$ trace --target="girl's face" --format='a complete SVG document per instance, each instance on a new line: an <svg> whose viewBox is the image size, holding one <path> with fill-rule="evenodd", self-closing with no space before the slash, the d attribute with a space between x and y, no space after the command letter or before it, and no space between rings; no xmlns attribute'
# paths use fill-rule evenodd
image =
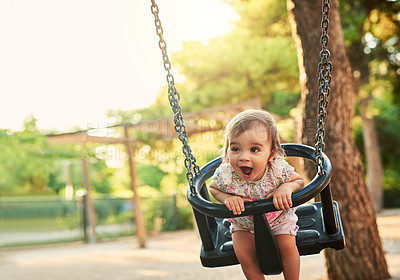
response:
<svg viewBox="0 0 400 280"><path fill-rule="evenodd" d="M231 139L228 149L228 156L229 162L235 171L239 174L240 178L246 181L253 182L261 179L264 174L269 161L274 156L271 152L271 142L266 128L261 125L253 126L238 136Z"/></svg>

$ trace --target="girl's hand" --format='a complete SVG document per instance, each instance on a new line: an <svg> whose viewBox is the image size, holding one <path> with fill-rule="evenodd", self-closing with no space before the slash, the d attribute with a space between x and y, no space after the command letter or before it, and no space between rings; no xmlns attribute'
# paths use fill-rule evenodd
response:
<svg viewBox="0 0 400 280"><path fill-rule="evenodd" d="M292 201L291 197L292 193L292 188L288 185L283 184L277 188L274 192L269 194L266 198L274 197L273 198L273 203L276 209L281 210L289 210L292 206Z"/></svg>
<svg viewBox="0 0 400 280"><path fill-rule="evenodd" d="M274 192L269 194L266 198L274 197L273 198L273 203L276 209L281 210L288 210L293 206L291 197L292 193L293 193L299 190L304 187L304 182L300 175L295 172L294 173L291 177L290 177L288 181L280 185Z"/></svg>
<svg viewBox="0 0 400 280"><path fill-rule="evenodd" d="M238 215L239 215L245 210L244 203L246 201L252 201L251 199L247 198L243 198L239 196L230 196L224 200L224 203L229 210L233 212L233 214Z"/></svg>

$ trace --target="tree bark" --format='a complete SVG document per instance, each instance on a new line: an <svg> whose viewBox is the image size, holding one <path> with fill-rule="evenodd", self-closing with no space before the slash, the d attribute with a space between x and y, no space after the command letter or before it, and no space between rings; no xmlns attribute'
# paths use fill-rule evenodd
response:
<svg viewBox="0 0 400 280"><path fill-rule="evenodd" d="M383 201L383 184L382 163L379 142L374 118L369 112L368 108L372 101L372 94L370 89L366 89L370 81L370 76L368 63L368 59L363 51L364 45L360 42L358 43L353 43L347 51L354 79L354 83L355 91L359 99L360 109L360 114L362 121L363 134L365 155L366 159L367 177L366 183L372 197L374 208L377 213L382 209Z"/></svg>
<svg viewBox="0 0 400 280"><path fill-rule="evenodd" d="M351 122L354 112L354 105L356 96L349 62L346 53L338 8L338 0L332 0L329 18L329 48L331 52L331 60L334 66L326 127L325 139L326 147L325 151L331 160L334 170L331 185L333 197L339 203L342 222L346 239L346 246L344 250L336 251L329 249L325 250L326 261L329 279L381 279L390 278L376 222L376 218L371 199L365 183L363 168L360 155L356 148L352 135ZM314 145L315 141L318 85L317 81L318 77L317 68L319 60L321 28L321 0L286 0L294 38L297 46L302 94L303 117L302 138L305 144Z"/></svg>

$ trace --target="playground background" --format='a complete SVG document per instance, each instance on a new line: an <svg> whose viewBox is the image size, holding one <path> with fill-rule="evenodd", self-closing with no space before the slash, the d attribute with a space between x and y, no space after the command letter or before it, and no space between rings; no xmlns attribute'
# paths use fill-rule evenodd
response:
<svg viewBox="0 0 400 280"><path fill-rule="evenodd" d="M59 196L35 197L18 197L0 198L0 248L36 245L57 244L78 241L92 242L96 241L103 241L125 236L134 236L136 229L134 221L135 217L132 197L116 197L109 195L95 195L93 199L96 216L96 237L92 236L86 213L87 203L84 196L68 200ZM142 199L147 231L151 233L157 233L163 231L175 231L181 229L186 229L193 223L186 221L192 219L190 207L178 207L187 199L183 196L176 194L162 197L143 197Z"/></svg>
<svg viewBox="0 0 400 280"><path fill-rule="evenodd" d="M83 279L87 280L106 279L122 280L133 279L137 280L158 279L178 280L183 279L224 279L237 280L244 279L239 265L221 268L205 268L200 265L199 257L200 241L196 231L186 230L185 231L165 232L150 237L146 249L137 249L136 237L126 237L107 242L101 242L94 244L86 244L78 242L60 245L11 248L0 250L0 263L1 279L14 280L32 280L36 279L49 280L55 279L60 280ZM377 221L392 279L400 279L400 209L383 210L378 216ZM322 254L301 257L301 279L314 280L327 279L324 256ZM284 279L281 275L268 277L268 279Z"/></svg>

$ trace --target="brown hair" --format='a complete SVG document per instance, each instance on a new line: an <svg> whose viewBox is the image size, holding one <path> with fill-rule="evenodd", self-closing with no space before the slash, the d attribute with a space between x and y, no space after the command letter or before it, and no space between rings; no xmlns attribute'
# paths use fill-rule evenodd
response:
<svg viewBox="0 0 400 280"><path fill-rule="evenodd" d="M279 135L276 127L275 122L271 114L263 110L247 110L242 112L237 115L230 121L226 127L225 132L225 141L223 153L223 161L228 163L228 150L230 145L231 139L240 135L248 129L257 126L264 126L267 130L268 135L271 141L271 154L274 154L274 156L284 156L284 151L281 146L279 140Z"/></svg>

